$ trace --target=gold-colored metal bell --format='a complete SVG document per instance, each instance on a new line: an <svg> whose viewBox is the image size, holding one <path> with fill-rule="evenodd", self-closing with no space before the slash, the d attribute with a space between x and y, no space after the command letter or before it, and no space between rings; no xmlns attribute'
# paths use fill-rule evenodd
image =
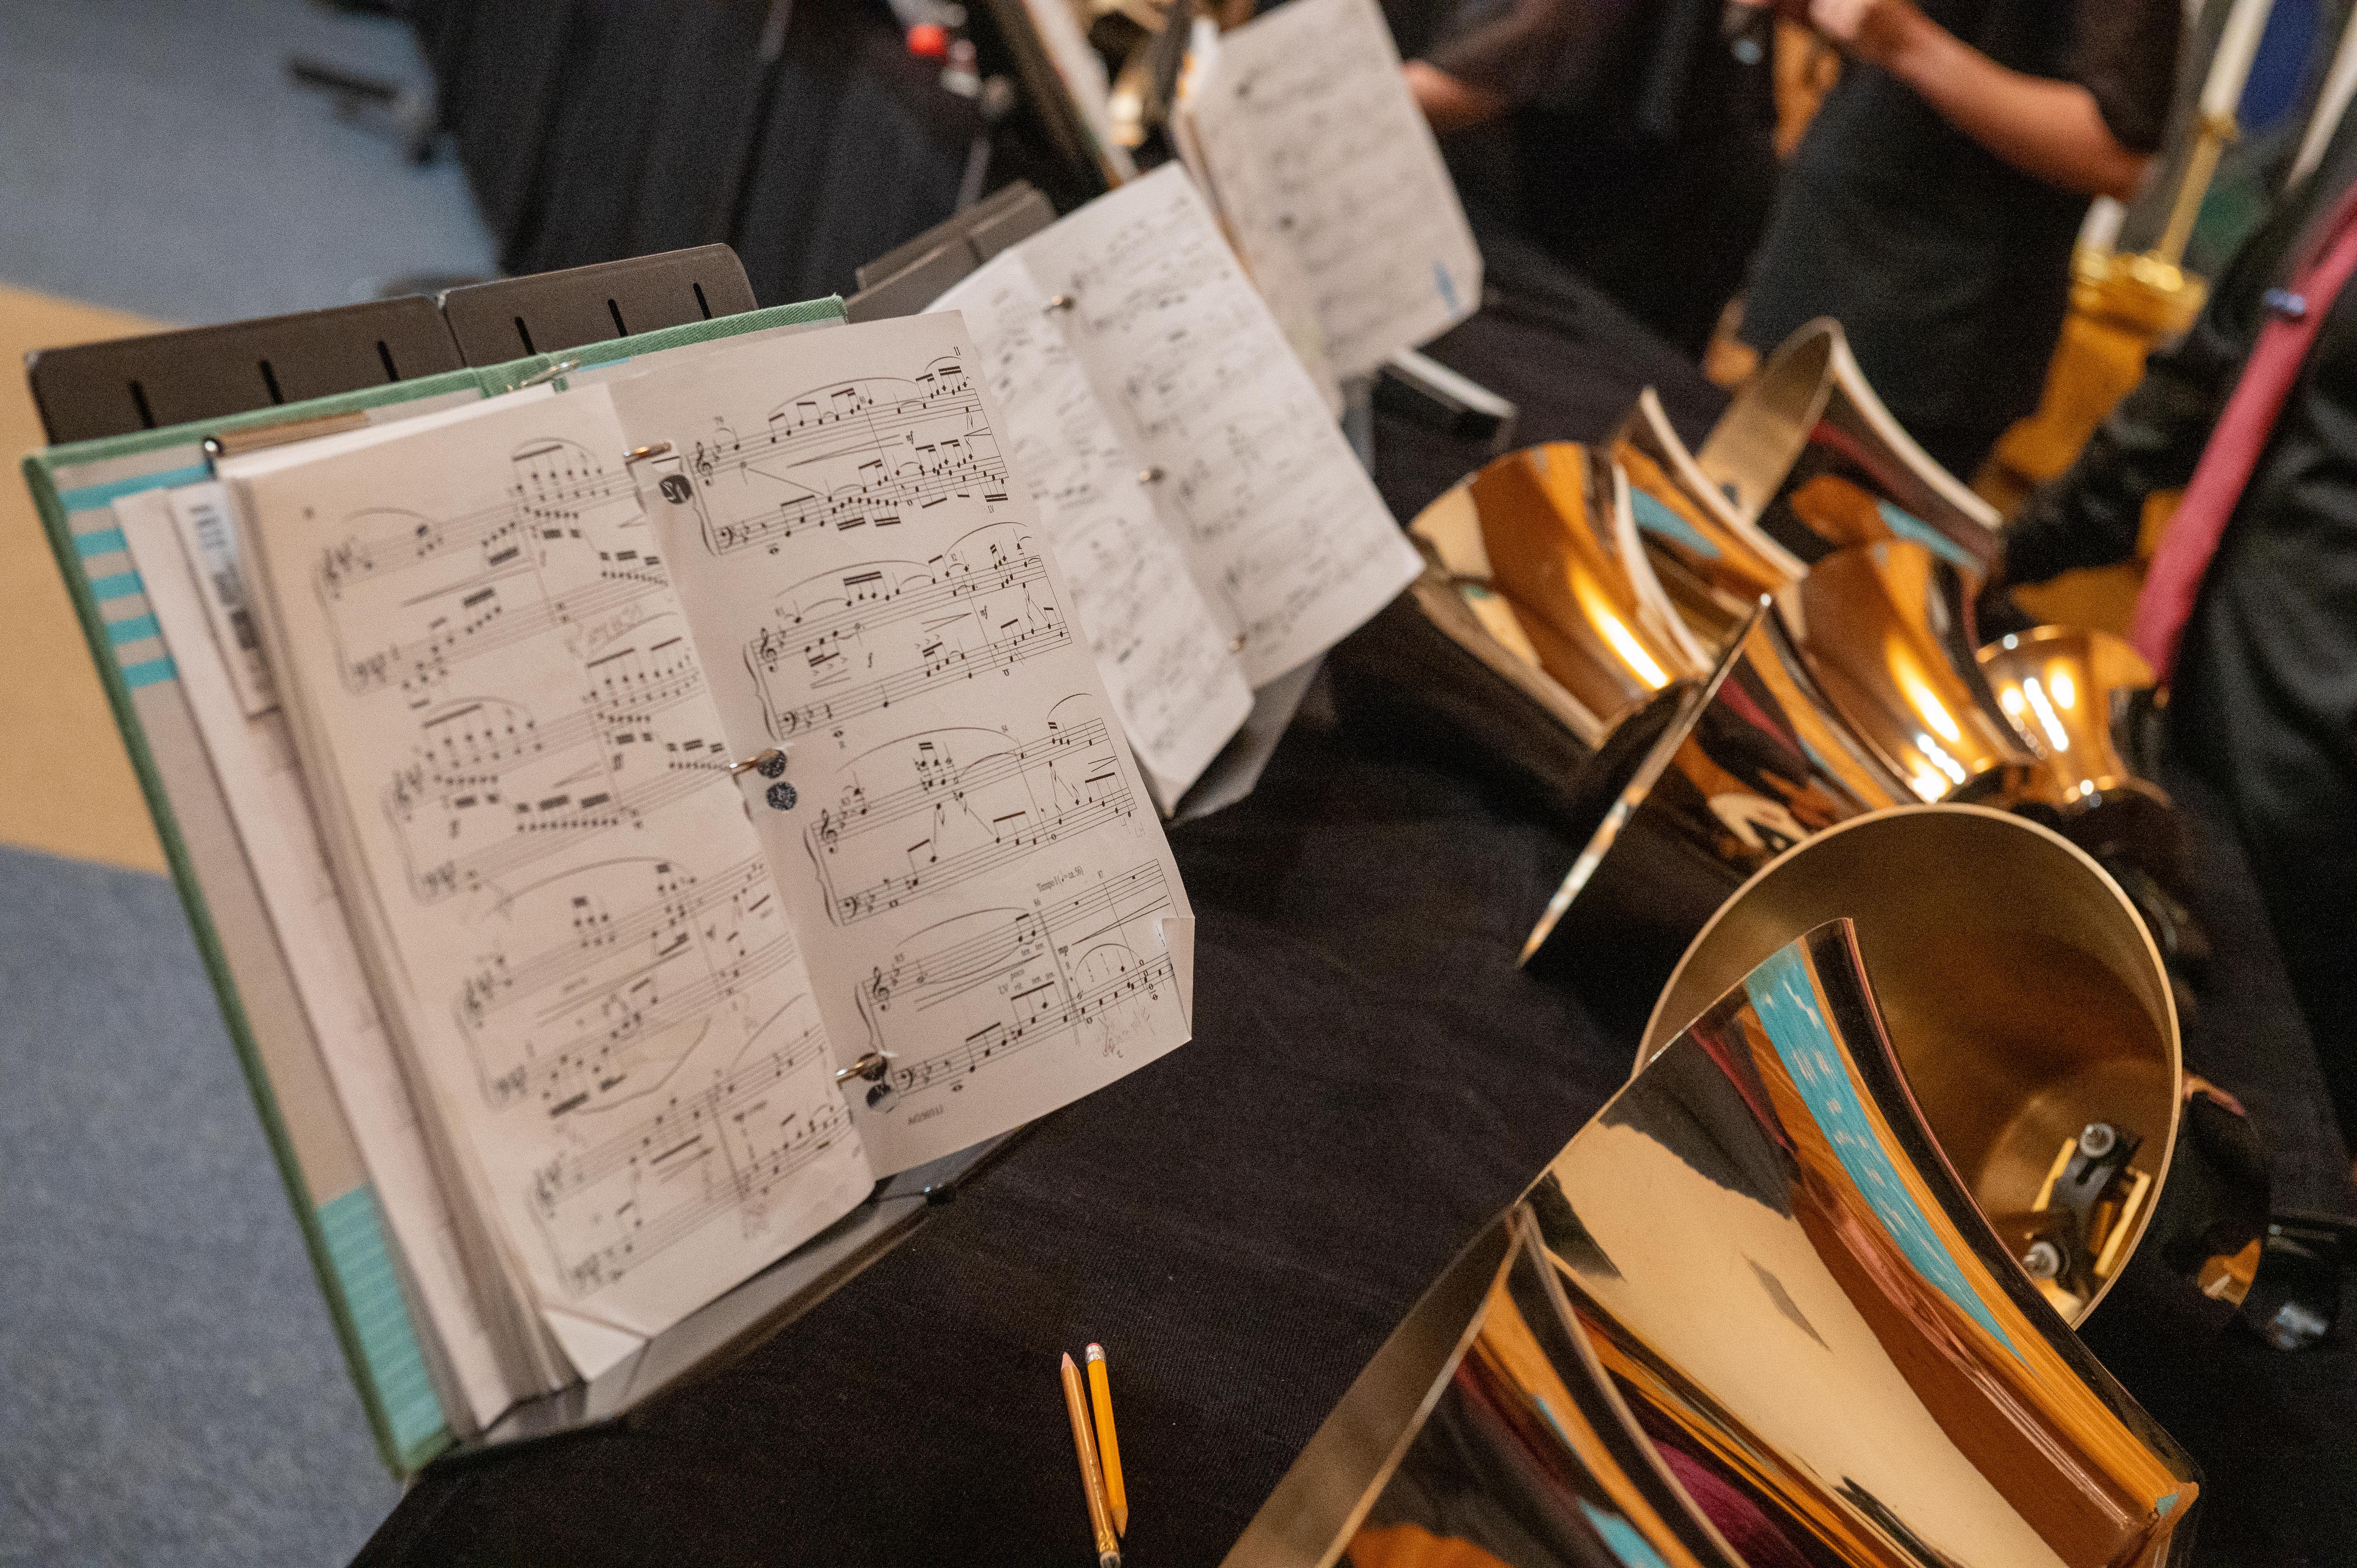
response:
<svg viewBox="0 0 2357 1568"><path fill-rule="evenodd" d="M2064 1327L1975 1210L1900 1069L1856 930L1836 919L1770 950L1677 1033L1428 1292L1313 1438L1226 1559L1228 1568L1485 1568L1497 1563L1708 1565L1799 1562L1863 1568L2043 1568L2076 1563L2160 1568L2187 1542L2201 1485L2191 1464Z"/></svg>
<svg viewBox="0 0 2357 1568"><path fill-rule="evenodd" d="M1496 644L1541 671L1589 718L1583 737L1592 745L1675 682L1707 675L1713 657L1687 628L1652 570L1632 522L1624 478L1576 443L1554 443L1499 457L1434 501L1411 523L1411 533L1463 592L1472 617Z"/></svg>
<svg viewBox="0 0 2357 1568"><path fill-rule="evenodd" d="M2065 833L2097 855L2119 852L2150 872L2167 874L2180 857L2180 827L2166 790L2136 774L2116 747L2115 736L2133 696L2152 687L2156 678L2147 661L2124 639L2093 629L2048 626L2002 638L1980 649L1976 659L2000 708L2037 762L2044 797L2061 813Z"/></svg>
<svg viewBox="0 0 2357 1568"><path fill-rule="evenodd" d="M2055 832L2018 816L1968 805L1900 807L1837 823L1772 861L1739 889L1686 949L1647 1025L1638 1060L1644 1063L1769 954L1830 918L1850 919L1897 1057L1939 1146L2014 1256L2047 1269L2044 1286L2067 1321L2077 1324L2100 1302L2151 1219L2177 1137L2183 1086L2178 1021L2165 965L2132 904L2093 858ZM2104 1146L2084 1161L2083 1139Z"/></svg>
<svg viewBox="0 0 2357 1568"><path fill-rule="evenodd" d="M2030 793L2035 764L1998 711L1970 648L1964 580L1925 546L1911 541L1888 540L1832 552L1814 564L1808 576L1778 598L1790 631L1828 700L1888 767L1922 800L2018 800Z"/></svg>

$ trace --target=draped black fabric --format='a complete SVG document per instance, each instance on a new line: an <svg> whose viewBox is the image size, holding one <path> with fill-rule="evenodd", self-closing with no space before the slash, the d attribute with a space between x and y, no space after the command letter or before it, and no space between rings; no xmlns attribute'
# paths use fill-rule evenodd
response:
<svg viewBox="0 0 2357 1568"><path fill-rule="evenodd" d="M1311 702L1247 801L1171 834L1200 920L1194 1042L1042 1122L900 1248L741 1362L660 1402L626 1426L426 1473L362 1555L366 1563L1045 1564L1088 1562L1088 1530L1056 1373L1058 1353L1100 1339L1111 1352L1133 1519L1125 1558L1142 1566L1216 1563L1329 1411L1426 1283L1626 1078L1636 1025L1604 1026L1631 962L1604 931L1535 972L1513 968L1514 951L1576 848L1552 823L1544 782L1559 757L1470 746L1451 716L1481 709L1478 686L1362 703L1362 679ZM2345 1345L2299 1359L2211 1336L2182 1286L2141 1258L2089 1337L2210 1472L2204 1563L2329 1562L2357 1532L2357 1355ZM1708 423L1718 395L1589 289L1513 247L1495 244L1494 304L1435 347L1436 356L1522 402L1526 440L1600 436L1647 379L1657 382L1691 438ZM2191 1047L2197 1065L2244 1096L2271 1139L2301 1147L2301 1179L2319 1192L2346 1156L2315 1117L2315 1070L2231 840L2205 826L2194 859L2219 950ZM1382 489L1404 519L1480 461L1480 453L1390 419L1380 429ZM1402 633L1385 619L1347 643L1337 666L1415 671L1364 646Z"/></svg>

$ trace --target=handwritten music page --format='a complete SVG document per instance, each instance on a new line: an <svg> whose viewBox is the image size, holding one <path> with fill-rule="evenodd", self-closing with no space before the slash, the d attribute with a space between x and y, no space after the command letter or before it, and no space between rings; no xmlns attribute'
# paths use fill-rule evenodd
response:
<svg viewBox="0 0 2357 1568"><path fill-rule="evenodd" d="M993 262L1002 279L1018 266L1029 275L1041 311L1060 331L1206 601L1240 641L1235 650L1248 684L1258 689L1320 654L1375 613L1415 576L1420 564L1181 167L1168 166L1092 202ZM1005 349L993 310L976 308L982 344L993 355ZM947 298L971 299L972 279Z"/></svg>
<svg viewBox="0 0 2357 1568"><path fill-rule="evenodd" d="M1294 0L1221 36L1218 52L1189 98L1190 131L1239 249L1256 277L1298 277L1310 293L1333 371L1345 379L1373 375L1394 352L1423 344L1474 312L1480 299L1481 258L1428 125L1406 88L1395 48L1376 0ZM1288 250L1291 263L1268 259Z"/></svg>
<svg viewBox="0 0 2357 1568"><path fill-rule="evenodd" d="M784 746L783 766L747 774L747 798L821 984L818 1001L844 1066L880 1052L882 1079L851 1084L853 1112L877 1170L901 1170L1001 1133L1106 1084L1186 1041L1189 1016L1178 949L1191 940L1191 912L1176 869L1026 487L1010 475L990 398L971 374L976 352L957 316L933 315L860 325L747 349L716 349L689 366L615 383L612 396L634 443L672 442L674 458L641 466L642 482L737 756Z"/></svg>
<svg viewBox="0 0 2357 1568"><path fill-rule="evenodd" d="M1143 479L1144 462L1115 429L1020 252L1004 252L937 302L936 308L961 310L981 352L980 370L1004 423L998 434L1013 476L1027 486L1072 596L1072 607L1156 801L1167 814L1249 716L1253 694L1232 649L1242 628L1224 606L1215 611L1198 589L1177 536L1157 513L1153 486Z"/></svg>
<svg viewBox="0 0 2357 1568"><path fill-rule="evenodd" d="M831 1047L788 916L728 773L721 724L635 488L606 387L496 400L462 412L224 462L257 576L272 660L385 1015L450 1129L467 1189L497 1221L511 1267L581 1375L591 1376L858 1205L874 1180L833 1081Z"/></svg>

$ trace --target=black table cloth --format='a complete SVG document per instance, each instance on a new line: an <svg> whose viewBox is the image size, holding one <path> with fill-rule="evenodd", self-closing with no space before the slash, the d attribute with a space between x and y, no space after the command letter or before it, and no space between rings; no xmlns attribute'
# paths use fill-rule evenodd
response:
<svg viewBox="0 0 2357 1568"><path fill-rule="evenodd" d="M1624 1079L1634 1051L1620 959L1604 940L1519 972L1513 953L1576 846L1480 752L1352 701L1348 681L1316 693L1249 800L1171 835L1200 921L1193 1043L1039 1124L901 1247L743 1361L660 1402L627 1426L428 1470L361 1555L364 1563L1086 1563L1092 1550L1056 1373L1058 1353L1100 1339L1111 1353L1133 1520L1124 1558L1137 1568L1217 1563L1309 1435L1426 1284ZM2086 1338L2208 1470L2201 1562L2223 1565L2345 1562L2357 1534L2357 1350L2288 1357L2201 1326L2180 1288L2142 1259L2092 1322ZM2195 819L2201 909L2218 950L2188 1049L2195 1068L2242 1094L2277 1155L2279 1195L2317 1208L2346 1200L2347 1168L2298 1021L2236 849L2200 792L2177 779ZM1491 303L1432 351L1523 404L1522 440L1599 437L1649 380L1693 435L1721 402L1694 371L1579 283L1506 243L1492 243ZM1481 459L1480 451L1388 419L1380 432L1382 489L1403 521Z"/></svg>

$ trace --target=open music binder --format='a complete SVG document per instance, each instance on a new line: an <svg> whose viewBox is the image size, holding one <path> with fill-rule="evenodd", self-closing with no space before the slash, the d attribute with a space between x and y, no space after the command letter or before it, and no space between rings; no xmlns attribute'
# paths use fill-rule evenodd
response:
<svg viewBox="0 0 2357 1568"><path fill-rule="evenodd" d="M666 386L673 397L720 398L725 386L747 396L769 396L777 363L774 338L842 323L835 299L688 323L626 338L336 392L328 396L67 444L31 455L23 466L162 839L358 1387L387 1464L404 1477L441 1453L472 1451L571 1429L624 1413L672 1384L774 1332L920 1224L929 1199L938 1197L1004 1140L996 1134L974 1143L948 1135L958 1116L942 1117L929 1136L884 1127L899 1104L958 1070L972 1070L994 1049L1002 1060L1013 1054L984 1036L969 1035L963 1047L974 1060L952 1064L939 1053L920 1061L913 1047L923 1038L907 1008L891 1015L894 987L904 983L909 1004L922 1005L931 992L954 1015L957 987L940 984L940 966L954 950L970 957L985 916L955 917L949 927L890 915L901 904L915 906L921 875L904 867L898 874L856 845L837 856L875 806L862 792L861 757L824 770L825 743L813 731L810 748L789 769L779 765L802 738L732 756L711 755L694 781L736 792L754 826L747 841L778 824L763 854L778 866L780 835L833 860L834 879L816 884L854 902L866 901L854 916L829 917L804 898L795 932L818 964L831 951L837 979L845 974L843 955L868 915L895 934L857 1006L863 1050L825 1079L826 1099L848 1079L845 1119L871 1129L865 1147L891 1147L872 1167L844 1161L838 1142L812 1135L802 1140L837 1160L834 1190L845 1194L830 1207L809 1205L795 1235L808 1236L774 1262L684 1312L674 1302L636 1320L644 1331L619 1338L595 1327L561 1344L575 1366L593 1372L554 1387L509 1387L515 1398L481 1397L480 1380L470 1385L464 1365L470 1358L446 1310L454 1283L483 1264L482 1240L420 1219L415 1189L450 1157L398 1110L404 1088L414 1092L415 1054L378 1055L348 1049L371 996L382 1000L387 955L362 941L366 982L348 956L339 978L317 950L328 907L351 908L355 868L379 865L349 847L323 858L305 835L323 828L330 836L351 832L350 821L314 822L303 813L304 777L295 768L296 753L317 777L324 759L357 757L321 740L314 708L331 709L332 702L299 705L279 693L285 714L266 728L255 711L257 624L284 656L286 605L311 603L311 591L285 596L285 604L251 597L251 577L224 585L223 541L246 531L251 519L237 506L223 508L221 487L208 482L218 470L251 491L375 464L379 473L415 471L416 458L436 451L449 457L451 432L481 434L495 447L525 424L579 432L619 429L612 409L635 398L641 417L673 418L685 403L666 404L648 388ZM720 453L719 432L728 410L718 403L672 450L598 453L607 474L593 482L552 467L587 452L559 452L540 435L515 447L541 452L536 481L543 487L518 507L511 532L528 533L546 523L551 545L586 562L592 542L611 545L614 523L637 499L640 477L677 515L659 522L677 570L694 575L680 552L732 539L749 545L743 552L714 548L704 574L715 604L734 586L759 582L772 596L728 614L774 612L792 602L795 585L779 585L761 560L791 560L776 547L799 531L762 508L729 510L732 498L712 481L731 458ZM985 518L957 545L970 553L963 564L996 575L996 593L1024 598L1039 611L1011 662L1037 649L1062 649L1062 675L1077 693L1033 743L1041 757L1027 757L1023 744L993 752L1005 773L1025 779L1035 767L1093 793L1098 820L1114 817L1113 794L1135 785L1118 738L1104 735L1102 715L1092 731L1086 706L1094 670L1069 635L1059 636L1053 605L1061 585L1044 553L1032 546L1029 568L1023 567L1019 518ZM566 1223L565 1202L587 1194L597 1212L576 1236L571 1260L595 1283L632 1258L651 1232L633 1229L618 1189L598 1196L597 1180L642 1157L608 1138L572 1151L576 1164L568 1171L552 1165L533 1194L551 1226ZM782 663L765 682L751 661L726 657L726 616L711 605L701 611L717 686L726 663L736 694L721 699L730 715L716 726L732 733L796 712L816 716L831 694L813 695ZM512 1083L549 1094L565 1089L550 1109L575 1116L600 1093L626 1099L630 1090L585 1073L553 1051L534 1079L532 1063L519 1064ZM892 349L902 359L927 349L911 368L932 377L931 392L954 392L939 360L962 351L952 317L891 325ZM1164 933L1178 951L1157 955L1159 980L1115 972L1095 950L1082 957L1107 972L1086 976L1105 995L1127 996L1146 983L1182 996L1191 978L1191 950L1183 931ZM736 912L738 922L721 937L737 969L713 968L728 984L741 980L748 955L777 951L748 938L759 867L739 868L737 888L720 900ZM1103 1067L1079 1093L1185 1038L1184 1013L1130 1031L1128 1063ZM952 743L912 736L900 763L920 790ZM708 1074L721 1100L740 1112L753 1101L743 1054L725 1064L736 1075ZM604 616L585 636L612 639L632 628L625 604L646 602L636 591L609 595ZM725 878L710 878L700 894L657 886L649 908L714 905ZM609 279L581 276L553 285L560 293L608 306ZM1186 908L1149 810L1141 815L1168 876L1166 911ZM891 401L839 378L818 391L821 400ZM980 398L948 395L950 427L963 431L983 407ZM1086 894L1127 918L1141 911L1120 889L1093 886ZM638 638L640 664L627 680L661 686L662 672L648 662L647 638ZM784 1144L736 1152L753 1165L770 1157L774 1177ZM331 570L348 573L346 587L370 566L346 553ZM515 968L490 977L468 998L519 980ZM548 795L528 802L554 822L565 810ZM282 347L270 374L288 371L302 357ZM572 897L571 930L598 889ZM520 836L509 832L492 844L494 854L512 855ZM922 600L928 585L912 575L898 586ZM439 585L463 598L485 590L469 583ZM862 575L855 563L831 562L838 579ZM234 331L222 331L234 360L247 345ZM965 869L980 879L990 853L970 857ZM1027 1119L998 1112L994 1135ZM495 467L503 485L533 466ZM390 1006L376 1024L410 1029ZM584 800L582 811L618 811L616 803ZM944 594L972 586L972 573L958 583L936 583ZM617 751L629 736L609 729L601 739ZM538 319L523 294L511 315ZM1001 496L974 504L1019 513ZM672 871L660 861L644 867L659 883ZM775 634L743 623L747 643ZM652 718L636 731L643 745L660 727ZM684 375L682 360L717 354ZM616 575L607 561L590 575L609 583ZM1042 905L1034 922L1054 925L1056 913ZM1043 962L1035 940L1019 962ZM348 320L314 324L332 337ZM824 428L825 413L808 414L804 426ZM447 872L450 887L463 886L468 872ZM251 553L238 557L249 573L261 564ZM398 606L415 596L393 593L382 603ZM796 784L810 797L792 813ZM288 323L263 324L287 340ZM1052 996L1006 1004L1044 1007ZM845 535L822 525L821 542ZM683 746L691 725L666 744ZM445 702L436 719L466 705ZM295 579L309 570L280 562ZM764 1218L746 1209L748 1230ZM587 679L623 679L610 669ZM696 735L697 741L720 742L721 735ZM522 971L532 971L528 955L519 952ZM585 500L585 483L602 491Z"/></svg>

